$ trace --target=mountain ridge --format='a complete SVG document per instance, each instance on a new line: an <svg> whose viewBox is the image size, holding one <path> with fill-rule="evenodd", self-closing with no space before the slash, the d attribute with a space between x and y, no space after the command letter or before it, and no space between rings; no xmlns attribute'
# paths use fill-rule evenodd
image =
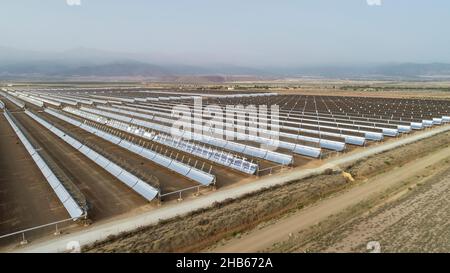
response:
<svg viewBox="0 0 450 273"><path fill-rule="evenodd" d="M225 64L212 64L196 65L184 63L164 62L152 62L150 57L142 57L137 54L120 53L80 47L73 49L55 53L21 50L0 46L0 78L6 79L13 78L32 78L36 77L51 78L104 77L115 77L168 78L179 76L224 76L243 76L268 77L313 77L336 78L370 78L374 79L383 78L401 79L450 78L450 63L415 63L409 62L360 65L326 65L287 67L278 66L266 67L255 67Z"/></svg>

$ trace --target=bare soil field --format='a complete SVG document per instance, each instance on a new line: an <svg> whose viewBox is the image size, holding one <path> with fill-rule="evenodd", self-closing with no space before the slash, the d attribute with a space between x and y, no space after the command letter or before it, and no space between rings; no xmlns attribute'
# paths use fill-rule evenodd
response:
<svg viewBox="0 0 450 273"><path fill-rule="evenodd" d="M282 215L287 215L343 190L363 182L359 180L354 184L349 182L339 173L331 173L292 182L286 185L268 189L255 193L250 194L240 199L219 203L208 209L197 211L185 217L168 220L152 226L142 228L136 231L113 236L104 241L93 244L83 249L89 252L130 252L205 251L217 251L208 247L224 239L231 238L240 238L245 231L266 223L275 221ZM420 149L416 147L412 149L408 146L401 147L380 155L390 158L392 164L395 164L394 159L407 162L424 156L424 151L437 151L449 145L449 133L444 133L419 142L412 145L420 145ZM347 165L348 171L367 176L392 169L392 165L379 160L377 156L358 163L353 167ZM372 172L368 171L360 171L363 164L373 166ZM217 245L222 245L223 241Z"/></svg>
<svg viewBox="0 0 450 273"><path fill-rule="evenodd" d="M281 94L313 95L320 95L347 96L369 97L376 98L392 98L415 99L443 99L447 100L450 99L450 91L431 90L427 89L421 90L413 89L415 90L403 90L399 88L393 87L388 90L381 90L377 91L373 90L363 90L360 88L355 88L341 89L338 87L335 88L331 87L322 87L318 88L314 87L306 88L286 89L277 89L276 91Z"/></svg>
<svg viewBox="0 0 450 273"><path fill-rule="evenodd" d="M384 196L367 200L325 220L318 225L292 236L287 240L276 244L266 251L285 252L366 252L373 250L368 248L368 242L377 242L381 248L377 251L386 252L450 252L450 202L448 198L450 191L450 158L428 167L421 174L403 180L401 186L388 192Z"/></svg>
<svg viewBox="0 0 450 273"><path fill-rule="evenodd" d="M385 81L362 81L340 80L304 80L284 80L253 82L230 82L225 85L232 87L241 86L245 89L237 87L236 90L229 91L223 90L221 91L230 93L243 90L248 91L254 91L277 92L281 94L326 95L371 97L386 98L409 98L446 99L450 99L450 82L407 82ZM256 85L269 86L269 89L258 89L252 88ZM151 88L158 88L158 85L150 85ZM174 86L166 85L166 88L174 88ZM196 90L196 92L204 92L204 90ZM210 89L218 86L211 85ZM208 91L208 86L204 88ZM186 89L190 88L187 85Z"/></svg>
<svg viewBox="0 0 450 273"><path fill-rule="evenodd" d="M277 92L281 94L327 95L346 96L379 97L380 98L405 98L450 99L450 82L446 81L407 82L403 81L349 80L325 79L285 79L281 80L254 82L235 82L234 85L248 86L250 91L252 86L259 85L269 86L271 90L263 90Z"/></svg>
<svg viewBox="0 0 450 273"><path fill-rule="evenodd" d="M276 92L280 94L324 95L371 97L386 98L407 98L450 99L450 82L446 81L439 81L435 82L429 81L425 82L385 81L363 81L322 79L292 79L294 80L284 79L286 80L235 82L228 82L222 86L234 87L236 90L227 90L223 89L220 91L229 93L246 91L267 92ZM197 92L205 92L203 91L217 88L217 86L212 85L195 90ZM166 88L176 88L180 86L165 85ZM153 88L160 88L157 84L147 86ZM255 88L255 86L264 86L269 88ZM184 88L189 91L189 85Z"/></svg>

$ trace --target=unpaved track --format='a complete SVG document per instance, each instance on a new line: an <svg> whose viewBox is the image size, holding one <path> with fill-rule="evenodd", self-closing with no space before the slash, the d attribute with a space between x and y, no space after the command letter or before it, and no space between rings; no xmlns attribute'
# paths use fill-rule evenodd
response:
<svg viewBox="0 0 450 273"><path fill-rule="evenodd" d="M232 239L225 244L209 250L213 252L255 252L262 251L270 247L274 244L288 239L290 234L294 234L298 232L314 225L326 219L330 216L338 213L369 198L374 195L379 194L407 179L412 178L422 173L430 166L438 163L450 157L450 147L448 147L426 156L368 180L362 184L352 188L345 192L324 200L313 206L300 211L292 215L273 224L258 230L253 230L237 239Z"/></svg>
<svg viewBox="0 0 450 273"><path fill-rule="evenodd" d="M373 146L357 152L344 155L340 157L330 159L322 166L311 169L298 169L263 178L254 182L237 187L219 190L215 194L210 194L194 199L187 200L180 204L168 204L156 210L150 211L124 219L92 226L82 231L46 241L41 243L31 244L26 247L16 250L19 252L57 252L64 251L68 242L75 240L82 244L87 244L92 243L97 240L105 239L107 236L117 234L121 232L134 230L139 227L157 223L161 219L167 219L210 206L215 202L220 202L230 198L237 198L254 191L273 186L304 178L312 175L321 173L328 168L341 164L348 164L372 155L379 153L435 135L450 130L450 125L445 125L434 129L421 132L405 137L394 142L390 142Z"/></svg>

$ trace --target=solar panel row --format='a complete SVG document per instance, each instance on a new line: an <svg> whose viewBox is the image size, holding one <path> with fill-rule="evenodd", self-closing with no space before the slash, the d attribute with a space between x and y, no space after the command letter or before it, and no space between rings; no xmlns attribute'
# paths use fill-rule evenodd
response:
<svg viewBox="0 0 450 273"><path fill-rule="evenodd" d="M140 126L160 132L173 135L180 138L193 140L217 147L250 156L263 159L284 165L289 165L293 163L293 158L292 156L263 149L242 144L229 141L222 139L209 136L202 134L194 133L186 131L174 131L171 127L150 122L135 119L91 108L80 107L81 111L73 108L65 107L64 111L72 111L78 113L79 115L87 112L96 114L105 117L118 120Z"/></svg>
<svg viewBox="0 0 450 273"><path fill-rule="evenodd" d="M179 121L179 123L184 125L189 128L191 126L201 132L207 132L207 135L203 134L204 137L208 137L208 135L212 137L219 136L218 139L222 138L226 135L228 137L237 138L243 140L264 144L270 147L279 147L283 148L288 149L296 153L317 158L320 156L320 149L309 147L303 145L293 144L277 140L260 137L253 135L246 134L213 128L209 128L199 125L191 125L190 123ZM126 114L133 116L135 115L135 112L122 110L109 107L102 107L102 109L107 110L114 111L118 110L119 113ZM260 157L265 155L265 150L254 151L254 149L246 149L251 153L248 155L262 158ZM159 117L155 117L154 120L160 122L168 124L173 124L174 120ZM141 125L145 126L149 122L144 121L140 121ZM160 128L165 126L157 124L153 124L153 126L157 126ZM109 112L105 112L109 115L116 115ZM166 129L167 133L171 132L173 134L175 133ZM87 111L91 111L93 109L86 109ZM131 120L134 118L130 118Z"/></svg>
<svg viewBox="0 0 450 273"><path fill-rule="evenodd" d="M354 125L352 121L349 122L348 119L346 124L342 123L337 124L333 122L324 122L313 118L307 119L303 118L303 116L299 118L289 112L287 114L280 111L279 117L280 121L280 128L290 130L294 130L300 132L296 129L302 128L302 125L311 126L318 128L315 133L321 134L323 131L323 129L333 130L340 129L340 134L363 133L367 139L374 140L380 140L384 137L380 129L380 133L374 133L373 130L375 128L369 127L361 128ZM137 105L141 108L150 109L154 109L158 111L150 111L155 114L172 115L169 112L173 105L174 104L164 105L166 104L151 105L145 104L147 105ZM234 111L239 114L244 115L246 114L246 110L236 108ZM290 123L291 127L285 126ZM346 137L344 135L337 137ZM355 139L351 138L354 143ZM261 120L265 120L262 116ZM291 121L295 119L295 122Z"/></svg>
<svg viewBox="0 0 450 273"><path fill-rule="evenodd" d="M209 185L215 182L215 176L166 156L136 144L103 131L74 119L50 109L44 111L69 123L85 130L119 146L143 157L159 165L167 168L177 173L186 177L203 185Z"/></svg>
<svg viewBox="0 0 450 273"><path fill-rule="evenodd" d="M64 104L75 106L77 106L77 102L71 99L67 99L55 96L54 95L38 94L39 99L47 99L55 103ZM59 105L54 105L57 106Z"/></svg>
<svg viewBox="0 0 450 273"><path fill-rule="evenodd" d="M51 99L44 98L39 96L35 96L27 94L23 94L26 96L35 100L40 101L43 103L45 103L49 104L53 106L60 107L62 105L61 102L55 101Z"/></svg>
<svg viewBox="0 0 450 273"><path fill-rule="evenodd" d="M90 120L136 135L159 143L173 148L182 151L207 159L219 164L250 174L254 174L259 166L244 159L226 152L195 144L179 139L176 142L174 137L169 142L168 135L156 135L140 128L115 120L109 120L106 118L90 113L77 110L73 108L65 108L64 110L71 113Z"/></svg>
<svg viewBox="0 0 450 273"><path fill-rule="evenodd" d="M21 131L10 116L8 112L5 110L4 115L16 134L19 138L32 158L55 193L71 217L72 218L78 218L84 215L85 211L81 208L59 180L36 150Z"/></svg>
<svg viewBox="0 0 450 273"><path fill-rule="evenodd" d="M255 174L258 169L258 165L250 162L242 158L238 157L233 154L203 146L203 147L196 144L181 140L182 139L177 139L168 135L156 135L152 140L162 144L194 155L214 162L248 174Z"/></svg>
<svg viewBox="0 0 450 273"><path fill-rule="evenodd" d="M291 138L296 140L312 142L317 143L323 148L337 151L341 151L345 149L345 143L355 145L362 146L365 144L365 137L352 136L348 135L316 130L302 128L290 126L286 126L284 122L279 122L279 128L282 129L298 132L295 134L285 133L281 131L279 132L280 136ZM149 108L154 108L150 106L139 105L135 105L135 107L124 105L113 105L113 107L123 109L128 109L134 111L144 112L151 113L157 113L161 115L172 116L168 113L160 113L147 109ZM346 143L335 141L329 141L323 138L316 138L304 136L300 133L305 133L316 134L322 136L326 136L338 138L343 138ZM261 121L270 122L270 120L259 117L258 119ZM269 130L261 130L262 134L266 134L270 132ZM236 121L243 121L243 119L235 118ZM199 114L194 114L195 118L201 115ZM165 110L170 109L170 107L166 107Z"/></svg>
<svg viewBox="0 0 450 273"><path fill-rule="evenodd" d="M33 95L23 92L14 92L16 93L11 93L21 99L39 107L43 107L44 106L44 102L50 104L54 106L61 106L61 104L60 102L56 102L52 100L50 100Z"/></svg>
<svg viewBox="0 0 450 273"><path fill-rule="evenodd" d="M164 118L155 116L152 120L168 124L172 124L176 121L179 125L182 125L188 128L190 127L200 132L204 132L204 135L217 136L217 138L225 137L228 139L235 139L253 142L266 145L268 147L272 147L276 149L278 147L287 149L301 155L317 158L321 156L321 150L322 149L279 140L279 135L275 132L252 127L249 127L236 125L236 128L241 129L237 131L227 130L219 127L224 123L209 121L215 125L219 125L218 127L198 124L179 120L177 121L172 118ZM258 132L262 132L266 132L265 137L258 136ZM193 120L201 122L203 120L194 118ZM243 133L246 129L253 133ZM113 107L110 111L114 111Z"/></svg>
<svg viewBox="0 0 450 273"><path fill-rule="evenodd" d="M44 105L43 101L34 99L35 98L28 97L24 95L15 93L11 93L14 95L14 94L20 99L24 101L32 104L39 107L43 107Z"/></svg>
<svg viewBox="0 0 450 273"><path fill-rule="evenodd" d="M317 121L310 119L299 119L296 123L291 121L296 119L293 117L285 118L281 114L279 118L280 120L280 129L292 130L299 132L306 132L305 130L298 126L300 122L302 124L307 124L315 126L319 128L319 130L313 130L309 129L309 131L316 134L320 134L338 137L343 137L347 143L352 144L360 145L364 145L365 141L365 138L343 134L336 134L320 131L321 128L332 129L336 129L333 123L324 124L320 125ZM171 108L166 106L166 107L151 105L153 106L145 105L139 105L140 108L151 109L155 110L144 110L157 115L171 117L171 113L166 112ZM364 133L367 139L374 140L381 140L383 137L381 133L376 133L358 130L359 129L354 129L346 128L345 131L352 132L360 132ZM235 109L236 112L242 115L245 115L246 111ZM234 120L245 122L245 119L237 117L235 117ZM260 120L265 122L270 121L269 119L261 117ZM201 114L195 114L194 112L194 116L197 117L201 116ZM299 133L297 138L302 138ZM114 107L120 107L115 105ZM144 111L140 109L139 109L139 111ZM287 126L289 124L292 126ZM341 124L337 124L338 126Z"/></svg>
<svg viewBox="0 0 450 273"><path fill-rule="evenodd" d="M82 104L92 105L93 103L94 102L90 99L85 99L82 97L78 97L71 95L67 95L48 93L46 93L44 94L50 97L67 100L71 101L70 105L73 105L73 101L74 102Z"/></svg>
<svg viewBox="0 0 450 273"><path fill-rule="evenodd" d="M54 126L45 120L31 112L25 109L25 113L46 128L59 137L74 148L79 151L87 157L103 168L119 180L139 194L149 201L153 200L159 193L159 190L151 186L137 177L127 171L121 167L80 142Z"/></svg>
<svg viewBox="0 0 450 273"><path fill-rule="evenodd" d="M8 94L9 93L0 92L0 94L1 94L10 101L14 104L20 108L24 108L25 106L25 104L14 97Z"/></svg>

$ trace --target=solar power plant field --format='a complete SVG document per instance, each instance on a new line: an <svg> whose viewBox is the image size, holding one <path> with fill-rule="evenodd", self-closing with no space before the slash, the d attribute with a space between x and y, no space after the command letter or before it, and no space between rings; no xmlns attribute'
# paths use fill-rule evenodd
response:
<svg viewBox="0 0 450 273"><path fill-rule="evenodd" d="M450 101L325 96L279 95L275 93L214 91L191 91L99 88L95 89L61 89L13 90L1 91L0 142L1 152L7 155L0 158L0 197L1 202L0 235L6 234L68 218L86 218L95 223L143 208L158 209L158 205L217 189L233 186L293 167L301 168L330 156L334 156L382 141L391 140L405 134L450 122ZM173 131L174 122L185 127ZM225 110L232 108L231 117ZM48 230L40 230L42 234L48 234ZM179 119L180 115L191 119ZM178 116L172 114L173 108Z"/></svg>

